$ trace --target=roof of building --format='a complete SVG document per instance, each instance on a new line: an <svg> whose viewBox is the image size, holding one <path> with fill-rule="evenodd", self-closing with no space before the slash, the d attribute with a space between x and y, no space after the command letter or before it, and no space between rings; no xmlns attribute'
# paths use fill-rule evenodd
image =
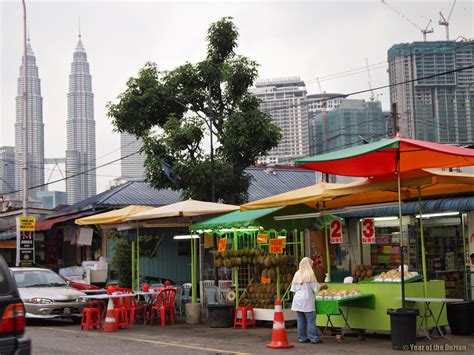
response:
<svg viewBox="0 0 474 355"><path fill-rule="evenodd" d="M119 208L134 204L154 206L162 206L178 202L182 200L180 192L169 189L154 189L150 185L143 181L129 181L121 185L93 196L61 210L56 213L55 216L68 214L89 209L102 209ZM252 177L250 186L248 191L249 201L253 201L273 195L278 194L310 185L315 183L315 172L309 170L290 168L249 168L245 171Z"/></svg>

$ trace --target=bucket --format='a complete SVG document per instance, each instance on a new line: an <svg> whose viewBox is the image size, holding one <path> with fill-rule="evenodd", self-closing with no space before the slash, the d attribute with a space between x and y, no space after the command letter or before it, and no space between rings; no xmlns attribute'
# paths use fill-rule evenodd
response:
<svg viewBox="0 0 474 355"><path fill-rule="evenodd" d="M417 321L417 317L419 313L418 310L410 309L388 309L386 314L390 315L391 325L391 330L392 348L398 350L410 350L412 345L416 344Z"/></svg>
<svg viewBox="0 0 474 355"><path fill-rule="evenodd" d="M452 335L470 335L473 331L473 326L474 322L473 318L474 314L474 301L463 301L459 302L447 303L447 316L450 329Z"/></svg>
<svg viewBox="0 0 474 355"><path fill-rule="evenodd" d="M208 313L208 317L207 321L208 325L212 328L224 328L233 326L233 318L234 306L227 304L218 304L214 305L207 305Z"/></svg>

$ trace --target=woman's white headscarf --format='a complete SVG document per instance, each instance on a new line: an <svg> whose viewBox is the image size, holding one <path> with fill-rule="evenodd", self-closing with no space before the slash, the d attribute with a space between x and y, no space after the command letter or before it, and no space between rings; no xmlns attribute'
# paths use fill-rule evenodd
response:
<svg viewBox="0 0 474 355"><path fill-rule="evenodd" d="M299 284L304 283L315 282L317 281L316 277L312 268L313 262L310 258L306 257L304 257L300 262L299 266L299 270L295 273L292 283L297 283Z"/></svg>

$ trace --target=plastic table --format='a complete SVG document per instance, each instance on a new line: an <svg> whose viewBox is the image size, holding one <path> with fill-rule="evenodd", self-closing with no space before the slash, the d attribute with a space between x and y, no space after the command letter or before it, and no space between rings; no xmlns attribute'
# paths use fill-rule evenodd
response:
<svg viewBox="0 0 474 355"><path fill-rule="evenodd" d="M425 303L425 310L422 314L420 311L421 322L418 328L418 333L425 322L425 327L426 337L431 340L428 329L427 324L428 319L431 318L434 322L434 327L438 332L440 336L445 337L445 332L440 328L439 322L442 312L444 308L445 304L450 303L463 301L463 299L434 298L412 297L406 297L405 300L406 301L417 303ZM436 317L434 313L431 308L431 303L441 303L441 307L437 316Z"/></svg>
<svg viewBox="0 0 474 355"><path fill-rule="evenodd" d="M327 321L323 333L326 331L329 326L334 327L331 317L340 315L344 321L344 325L341 329L341 336L343 336L346 330L352 330L349 323L349 312L352 307L358 307L371 309L375 309L375 299L374 294L362 294L357 296L340 299L330 299L316 300L316 314L323 314L327 316ZM347 310L344 312L343 306Z"/></svg>

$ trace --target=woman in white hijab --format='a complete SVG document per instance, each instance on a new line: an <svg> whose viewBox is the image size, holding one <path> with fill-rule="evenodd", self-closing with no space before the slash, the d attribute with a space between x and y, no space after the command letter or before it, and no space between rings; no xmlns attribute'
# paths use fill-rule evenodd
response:
<svg viewBox="0 0 474 355"><path fill-rule="evenodd" d="M322 288L327 288L327 286L320 286L313 271L313 262L309 257L304 257L299 264L299 269L295 274L292 282L291 291L294 292L294 296L291 309L297 312L298 342L303 343L310 342L315 344L318 343L322 343L322 340L318 338L316 326L315 293Z"/></svg>

